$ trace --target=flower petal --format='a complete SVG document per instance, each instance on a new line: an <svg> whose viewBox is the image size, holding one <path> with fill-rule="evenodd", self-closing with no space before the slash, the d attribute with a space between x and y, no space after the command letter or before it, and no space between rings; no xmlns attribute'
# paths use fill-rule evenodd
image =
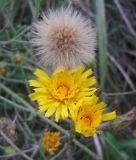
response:
<svg viewBox="0 0 136 160"><path fill-rule="evenodd" d="M116 117L116 112L114 110L113 112L107 113L102 116L102 121L106 121L115 119Z"/></svg>
<svg viewBox="0 0 136 160"><path fill-rule="evenodd" d="M56 110L55 119L55 120L57 123L60 118L61 114L61 107L59 105Z"/></svg>
<svg viewBox="0 0 136 160"><path fill-rule="evenodd" d="M46 111L49 107L48 105L39 105L38 109L39 113L40 111L41 113Z"/></svg>
<svg viewBox="0 0 136 160"><path fill-rule="evenodd" d="M44 87L44 85L40 82L36 80L30 80L28 81L30 86L37 87Z"/></svg>
<svg viewBox="0 0 136 160"><path fill-rule="evenodd" d="M61 112L61 116L63 119L68 117L68 109L67 105L62 105L61 108L62 106Z"/></svg>
<svg viewBox="0 0 136 160"><path fill-rule="evenodd" d="M49 117L54 114L55 110L56 112L56 107L54 106L49 106L48 109L45 114L45 117Z"/></svg>
<svg viewBox="0 0 136 160"><path fill-rule="evenodd" d="M39 69L36 69L34 73L39 79L39 81L40 81L45 85L47 85L49 83L50 79L50 78L46 73Z"/></svg>

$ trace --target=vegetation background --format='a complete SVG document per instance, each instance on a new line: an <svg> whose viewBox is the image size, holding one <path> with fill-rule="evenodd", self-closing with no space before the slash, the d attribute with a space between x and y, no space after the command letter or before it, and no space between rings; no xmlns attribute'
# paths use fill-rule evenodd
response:
<svg viewBox="0 0 136 160"><path fill-rule="evenodd" d="M33 160L72 160L76 159L85 160L96 159L96 155L95 153L103 155L104 160L136 160L136 127L135 122L130 126L121 132L115 133L106 133L97 138L98 144L94 143L94 138L82 138L74 139L73 142L65 142L55 155L51 156L38 147L40 138L45 128L49 128L56 131L57 130L61 132L62 139L70 135L65 129L67 128L66 124L60 122L58 126L51 120L44 118L35 111L36 105L29 100L28 95L30 91L27 81L33 77L33 70L38 67L42 67L36 57L29 43L29 41L31 34L31 24L39 18L41 13L48 10L50 8L55 8L68 5L70 1L66 0L0 0L0 160ZM116 109L118 114L122 114L132 109L136 104L136 0L80 0L74 0L70 3L75 7L91 18L96 24L98 32L98 45L95 70L97 74L97 78L99 82L101 90L100 94L110 106L112 106ZM100 147L101 154L99 151L98 151Z"/></svg>

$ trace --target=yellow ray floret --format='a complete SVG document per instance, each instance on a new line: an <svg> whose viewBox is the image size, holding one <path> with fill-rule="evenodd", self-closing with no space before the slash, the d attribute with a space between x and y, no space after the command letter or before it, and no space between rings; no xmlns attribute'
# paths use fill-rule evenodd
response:
<svg viewBox="0 0 136 160"><path fill-rule="evenodd" d="M104 109L106 105L105 103L101 102L102 103L97 103L98 99L98 97L97 97L93 95L93 96L89 98L85 98L84 101L80 105L79 109L75 110L74 114L72 116L73 122L74 120L75 127L75 131L85 136L86 137L92 136L94 134L100 132L97 129L101 123L101 122L115 119L116 117L116 113L115 111L108 113L104 114Z"/></svg>
<svg viewBox="0 0 136 160"><path fill-rule="evenodd" d="M84 97L89 97L93 95L95 93L96 89L96 88L92 86L96 83L96 79L95 78L92 74L93 73L90 69L84 72L84 68L85 67L81 66L72 70L68 70L62 67L54 71L54 73L50 76L49 76L43 71L37 68L35 72L34 71L35 76L36 74L37 80L30 80L29 82L30 86L34 87L33 91L35 91L29 95L32 101L37 101L39 108L39 112L45 112L45 116L48 117L53 116L51 115L55 114L55 120L57 121L61 118L65 118L69 117L70 114L73 114L75 108L79 107L76 105L82 101Z"/></svg>

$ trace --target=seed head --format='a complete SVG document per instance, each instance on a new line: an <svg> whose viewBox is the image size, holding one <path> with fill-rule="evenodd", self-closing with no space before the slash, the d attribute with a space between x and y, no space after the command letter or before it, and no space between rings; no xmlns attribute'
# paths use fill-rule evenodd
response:
<svg viewBox="0 0 136 160"><path fill-rule="evenodd" d="M92 26L92 24L90 20L83 16L80 12L75 10L71 8L66 8L68 9L63 9L54 11L50 11L46 16L45 13L42 17L43 19L33 25L34 27L33 33L32 44L36 47L37 53L37 54L41 56L41 61L46 65L50 66L54 68L56 67L63 66L68 68L72 68L84 63L90 62L94 57L95 48L96 44L96 34L95 30Z"/></svg>

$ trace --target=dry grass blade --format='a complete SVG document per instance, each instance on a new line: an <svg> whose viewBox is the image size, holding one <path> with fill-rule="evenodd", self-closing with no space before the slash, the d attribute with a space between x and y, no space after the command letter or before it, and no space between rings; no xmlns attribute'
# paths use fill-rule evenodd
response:
<svg viewBox="0 0 136 160"><path fill-rule="evenodd" d="M109 59L112 61L112 62L117 68L123 76L124 77L126 81L129 85L132 90L135 90L135 87L129 76L125 71L123 68L117 61L114 57L108 54Z"/></svg>
<svg viewBox="0 0 136 160"><path fill-rule="evenodd" d="M134 37L136 37L136 33L131 24L125 13L125 12L122 7L119 1L120 0L114 0L114 2L116 5L122 17L130 32Z"/></svg>

